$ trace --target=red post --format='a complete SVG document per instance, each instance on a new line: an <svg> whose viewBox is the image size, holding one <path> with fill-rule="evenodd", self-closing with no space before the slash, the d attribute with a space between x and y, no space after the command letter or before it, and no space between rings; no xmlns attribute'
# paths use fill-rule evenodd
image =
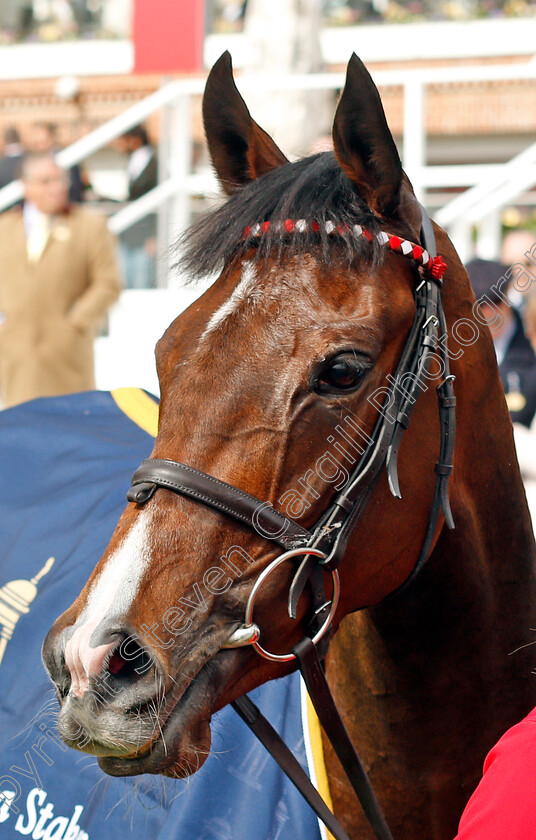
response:
<svg viewBox="0 0 536 840"><path fill-rule="evenodd" d="M134 73L148 73L167 74L199 72L203 67L204 13L204 0L134 0L133 40L135 53Z"/></svg>

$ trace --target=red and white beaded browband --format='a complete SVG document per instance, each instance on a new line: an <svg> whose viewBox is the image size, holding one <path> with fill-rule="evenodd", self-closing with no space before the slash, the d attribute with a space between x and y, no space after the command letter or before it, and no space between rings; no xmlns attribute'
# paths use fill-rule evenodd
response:
<svg viewBox="0 0 536 840"><path fill-rule="evenodd" d="M446 269L447 265L441 256L432 257L424 248L406 239L381 231L377 234L373 234L365 228L357 224L352 226L344 225L338 225L328 220L323 228L328 235L338 235L342 236L350 234L356 237L363 237L370 241L375 238L382 245L395 252L411 259L428 272L437 280L441 280ZM257 238L271 229L283 233L304 233L308 231L319 233L321 229L320 224L315 221L309 222L303 219L295 220L288 219L283 222L273 222L267 221L245 227L242 239Z"/></svg>

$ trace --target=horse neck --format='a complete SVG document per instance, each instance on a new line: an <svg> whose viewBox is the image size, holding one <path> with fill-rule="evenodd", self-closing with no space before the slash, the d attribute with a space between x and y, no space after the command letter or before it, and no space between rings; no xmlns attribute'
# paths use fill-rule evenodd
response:
<svg viewBox="0 0 536 840"><path fill-rule="evenodd" d="M413 584L368 612L365 621L374 626L379 644L371 643L370 672L394 665L393 673L403 674L407 665L411 671L420 655L426 676L426 691L444 682L443 669L428 669L427 653L436 661L456 668L461 680L464 672L474 681L475 668L494 695L508 689L502 684L518 669L521 677L530 674L535 648L526 648L524 655L508 656L513 650L536 639L530 628L536 626L535 544L523 486L516 457L511 424L496 366L492 342L487 329L482 329L480 339L452 366L457 378L457 436L450 499L456 528L451 532L444 526L426 565ZM362 633L363 617L350 618L348 624L355 623L356 632ZM522 699L514 705L523 709L527 705ZM438 714L445 714L439 703Z"/></svg>
<svg viewBox="0 0 536 840"><path fill-rule="evenodd" d="M488 477L475 465L474 490L482 483L480 493L471 493L467 484L451 500L456 529L450 532L444 527L427 564L415 582L399 594L368 611L367 619L377 634L382 653L379 657L377 646L373 656L375 667L394 666L398 674L411 673L409 692L417 699L415 665L420 665L424 680L424 694L436 693L438 701L449 677L450 704L458 693L468 696L467 678L478 696L484 690L500 704L517 691L510 681L517 674L522 681L528 680L535 660L536 647L522 647L536 640L530 628L536 626L536 597L534 541L521 482L514 471L503 470ZM531 708L536 695L532 689L531 698L517 697L513 703L523 713ZM440 702L435 709L442 717L446 710Z"/></svg>
<svg viewBox="0 0 536 840"><path fill-rule="evenodd" d="M459 816L480 778L486 753L506 730L524 717L536 703L535 646L536 593L532 565L532 547L529 535L512 523L511 539L501 534L494 546L474 527L469 540L466 526L473 526L455 510L457 532L443 531L430 560L418 579L404 592L378 606L347 616L331 643L326 672L334 698L363 761L395 837L417 837L429 840L450 840L456 833ZM373 837L356 810L352 795L328 744L324 743L335 809L337 815L351 814L345 826L350 837Z"/></svg>
<svg viewBox="0 0 536 840"><path fill-rule="evenodd" d="M327 665L328 679L343 716L367 766L371 766L374 786L387 792L382 803L393 821L407 819L414 836L452 838L462 809L479 778L486 753L505 730L523 717L536 704L536 679L532 672L536 655L536 620L535 547L526 501L515 454L511 425L497 372L490 337L484 334L457 367L458 431L450 496L456 530L443 528L424 569L410 586L373 608L347 616L331 644ZM422 802L423 823L413 822L416 802ZM328 768L338 779L338 772L328 752ZM350 801L335 795L342 811ZM423 827L431 821L440 826L435 832ZM396 787L405 778L405 792Z"/></svg>
<svg viewBox="0 0 536 840"><path fill-rule="evenodd" d="M511 669L511 661L507 664L499 652L508 653L528 640L527 635L536 620L535 564L536 553L532 528L514 446L512 426L498 373L492 339L488 329L475 320L473 299L465 272L460 270L445 297L445 309L449 326L449 345L452 351L461 351L452 336L459 334L453 324L461 318L474 324L479 338L452 361L457 401L457 431L453 473L449 494L456 528L451 532L444 526L423 572L414 584L376 610L377 620L385 623L384 629L387 634L391 616L397 620L396 635L401 633L400 619L404 617L402 634L408 634L408 644L433 629L435 647L444 638L443 656L456 659L458 653L451 644L455 621L461 625L463 660L458 667L471 669L468 647L472 649L473 659L484 656L487 661L494 650L497 655L492 670ZM446 259L455 259L453 252Z"/></svg>

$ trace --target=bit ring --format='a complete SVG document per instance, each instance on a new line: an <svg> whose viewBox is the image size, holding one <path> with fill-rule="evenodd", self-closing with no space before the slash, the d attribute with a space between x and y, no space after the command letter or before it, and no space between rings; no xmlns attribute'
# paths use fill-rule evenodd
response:
<svg viewBox="0 0 536 840"><path fill-rule="evenodd" d="M261 573L255 582L248 599L245 615L245 627L253 625L253 612L260 588L268 576L283 562L298 556L309 555L315 556L321 559L326 559L327 555L318 549L304 547L289 550L272 561ZM333 588L330 610L324 622L312 639L313 644L317 644L322 638L330 627L338 604L340 592L339 576L337 570L330 570ZM284 662L290 662L297 657L292 653L284 654L274 654L263 648L256 639L250 643L262 657L271 661Z"/></svg>

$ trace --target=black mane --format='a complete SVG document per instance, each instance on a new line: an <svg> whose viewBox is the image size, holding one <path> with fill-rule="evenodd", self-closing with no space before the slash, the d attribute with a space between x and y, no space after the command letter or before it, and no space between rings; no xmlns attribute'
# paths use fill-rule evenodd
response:
<svg viewBox="0 0 536 840"><path fill-rule="evenodd" d="M209 212L191 226L178 242L180 251L179 266L191 279L200 278L218 272L241 257L245 252L255 246L257 259L276 258L279 262L300 254L314 253L325 267L333 263L334 249L338 250L340 256L351 263L365 252L375 260L379 250L363 238L350 234L332 236L325 231L325 222L330 221L338 225L359 224L376 234L380 229L378 221L364 201L359 197L354 187L337 162L332 152L324 152L277 168L248 184L232 196L220 207ZM320 226L320 232L314 234L309 225L306 232L286 236L272 227L259 237L244 240L243 234L246 227L267 221L283 223L286 219L316 221Z"/></svg>

